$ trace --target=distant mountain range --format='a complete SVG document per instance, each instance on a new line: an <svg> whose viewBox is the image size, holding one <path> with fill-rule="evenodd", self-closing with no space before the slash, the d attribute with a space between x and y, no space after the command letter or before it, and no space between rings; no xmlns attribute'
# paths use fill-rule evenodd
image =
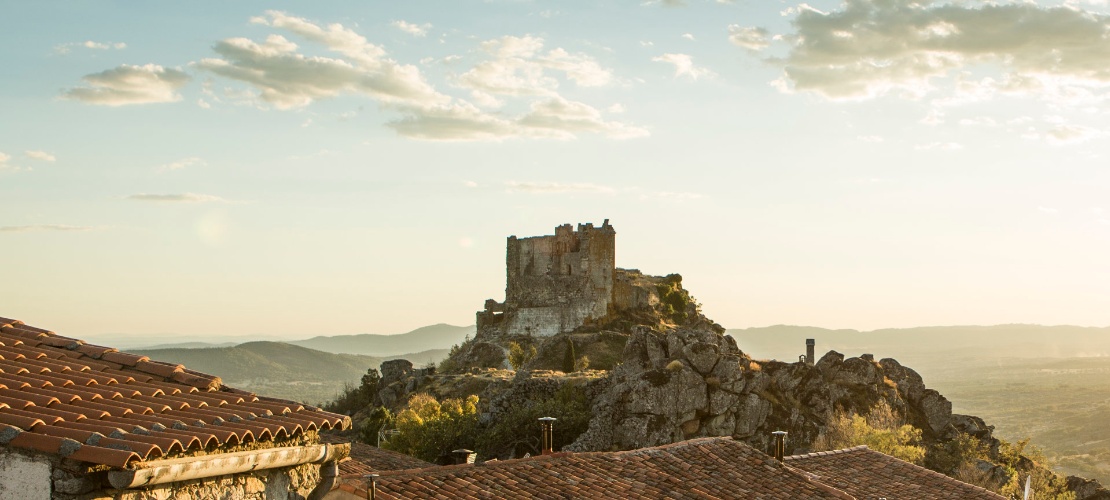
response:
<svg viewBox="0 0 1110 500"><path fill-rule="evenodd" d="M282 342L258 341L226 347L141 349L131 351L157 360L182 364L190 369L219 376L230 386L250 390L270 396L318 404L334 399L347 384L356 385L369 368L378 368L383 361L400 358L410 360L416 367L439 361L446 357L449 349L436 349L394 356L377 357L364 355L331 353Z"/></svg>
<svg viewBox="0 0 1110 500"><path fill-rule="evenodd" d="M437 324L420 328L404 334L388 335L367 334L332 336L319 336L304 340L288 342L292 344L328 352L382 356L388 356L434 349L448 349L453 345L462 343L466 336L475 334L475 326L462 327L443 324Z"/></svg>
<svg viewBox="0 0 1110 500"><path fill-rule="evenodd" d="M1017 324L986 326L946 326L872 330L874 331L834 330L815 327L783 325L755 328L727 330L735 338L740 349L756 358L775 359L792 361L805 352L805 339L812 338L816 340L816 354L818 358L831 349L852 356L871 352L876 358L893 357L907 365L920 369L935 366L939 361L954 362L959 359L976 358L1034 358L1103 357L1110 356L1110 328L1100 327L1053 326Z"/></svg>

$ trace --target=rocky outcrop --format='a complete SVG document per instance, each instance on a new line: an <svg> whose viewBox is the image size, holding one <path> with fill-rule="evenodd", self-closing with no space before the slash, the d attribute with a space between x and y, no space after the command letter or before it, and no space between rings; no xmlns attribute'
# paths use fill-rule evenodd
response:
<svg viewBox="0 0 1110 500"><path fill-rule="evenodd" d="M804 363L762 362L753 361L738 348L733 338L705 329L679 328L662 333L646 328L636 328L625 347L622 364L613 371L607 388L594 402L596 416L588 429L569 449L576 451L622 449L654 446L694 437L711 436L733 436L765 449L774 430L788 430L787 452L806 452L836 408L864 414L881 399L925 432L927 440L945 439L963 431L990 442L993 429L975 417L952 415L950 402L934 390L926 389L919 374L891 359L876 361L870 354L848 358L832 350L811 366Z"/></svg>
<svg viewBox="0 0 1110 500"><path fill-rule="evenodd" d="M1074 492L1076 496L1076 500L1110 500L1110 491L1103 487L1097 480L1087 479L1076 476L1068 476L1066 479L1068 490Z"/></svg>

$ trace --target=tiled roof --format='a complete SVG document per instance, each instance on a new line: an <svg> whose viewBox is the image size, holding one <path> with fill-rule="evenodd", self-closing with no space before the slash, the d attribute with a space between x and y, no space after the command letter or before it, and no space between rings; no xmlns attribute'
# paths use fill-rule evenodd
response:
<svg viewBox="0 0 1110 500"><path fill-rule="evenodd" d="M9 319L0 318L0 445L35 450L83 462L123 468L136 462L194 450L216 451L243 443L271 441L296 436L306 431L350 427L350 418L293 402L256 396L252 393L223 386L220 378L186 369L183 365L154 361L145 356L131 354L65 337Z"/></svg>
<svg viewBox="0 0 1110 500"><path fill-rule="evenodd" d="M358 442L357 440L329 433L320 435L321 441L331 443L350 443L350 452L349 457L339 462L339 471L341 475L362 475L386 471L412 469L434 466L433 464L408 455Z"/></svg>
<svg viewBox="0 0 1110 500"><path fill-rule="evenodd" d="M965 483L941 474L870 449L864 445L848 449L791 456L784 459L786 465L813 475L814 479L846 492L858 498L915 499L920 500L949 499L978 499L1001 500L1007 498L982 488Z"/></svg>
<svg viewBox="0 0 1110 500"><path fill-rule="evenodd" d="M395 500L416 498L485 499L498 498L531 499L567 498L584 499L664 498L717 499L789 499L852 498L842 493L813 481L747 445L728 438L700 438L657 447L618 452L561 453L531 458L437 467L380 473L377 483L378 499ZM362 477L346 476L340 482L341 491L365 499L366 483Z"/></svg>

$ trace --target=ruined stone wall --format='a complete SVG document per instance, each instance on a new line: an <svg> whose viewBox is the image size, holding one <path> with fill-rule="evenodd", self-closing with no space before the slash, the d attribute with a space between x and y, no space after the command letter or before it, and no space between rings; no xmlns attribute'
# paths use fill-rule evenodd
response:
<svg viewBox="0 0 1110 500"><path fill-rule="evenodd" d="M491 309L484 319L481 313L478 320L484 324L498 322L503 333L514 335L550 336L563 331L569 331L606 315L609 309L613 291L615 267L615 231L607 222L600 227L595 227L591 224L579 224L577 230L568 224L557 227L554 235L524 238L510 236L507 241L506 264L507 283L504 318L495 318Z"/></svg>

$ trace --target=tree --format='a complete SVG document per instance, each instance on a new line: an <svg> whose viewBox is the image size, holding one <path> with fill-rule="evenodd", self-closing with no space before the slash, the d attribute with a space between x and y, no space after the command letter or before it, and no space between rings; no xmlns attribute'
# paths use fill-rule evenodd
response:
<svg viewBox="0 0 1110 500"><path fill-rule="evenodd" d="M566 348L564 352L563 367L563 372L570 373L575 371L576 356L573 342L568 336L566 339Z"/></svg>
<svg viewBox="0 0 1110 500"><path fill-rule="evenodd" d="M371 367L361 378L360 385L355 387L345 383L343 394L337 396L335 400L323 405L324 410L347 415L353 415L373 403L379 389L380 375L377 369Z"/></svg>
<svg viewBox="0 0 1110 500"><path fill-rule="evenodd" d="M516 342L509 342L509 360L510 364L514 370L518 370L537 355L537 350L534 344L529 344L526 350Z"/></svg>
<svg viewBox="0 0 1110 500"><path fill-rule="evenodd" d="M397 451L431 462L435 462L455 449L464 448L474 448L478 426L477 411L478 398L475 394L463 399L450 398L440 402L428 394L420 393L411 396L404 409L395 416L394 422L399 434L383 447Z"/></svg>

